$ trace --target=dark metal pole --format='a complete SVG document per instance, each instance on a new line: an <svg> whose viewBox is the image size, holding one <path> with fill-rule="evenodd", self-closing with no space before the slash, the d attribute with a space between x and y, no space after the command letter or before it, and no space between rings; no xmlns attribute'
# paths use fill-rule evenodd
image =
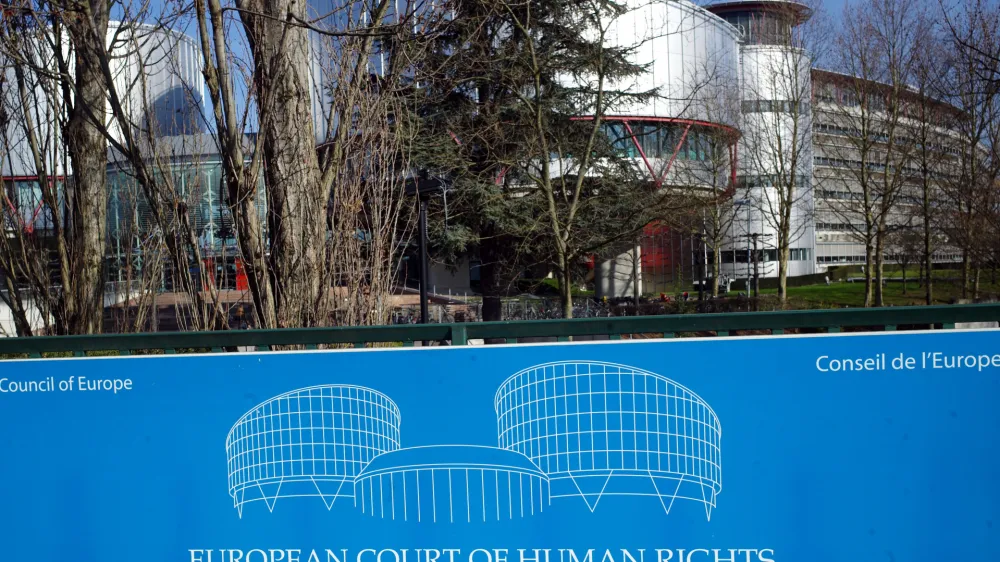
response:
<svg viewBox="0 0 1000 562"><path fill-rule="evenodd" d="M427 199L421 196L419 204L419 241L420 263L420 316L422 324L428 324L428 295L427 290L429 283L427 242Z"/></svg>
<svg viewBox="0 0 1000 562"><path fill-rule="evenodd" d="M698 245L697 252L700 254L697 267L698 273L698 300L700 301L704 300L704 286L706 274L706 270L704 266L704 242L702 234L698 233L696 236L696 240Z"/></svg>
<svg viewBox="0 0 1000 562"><path fill-rule="evenodd" d="M635 246L633 249L632 271L633 279L633 299L635 310L635 315L639 317L640 297L639 261L641 258L641 237L636 237Z"/></svg>
<svg viewBox="0 0 1000 562"><path fill-rule="evenodd" d="M752 238L753 242L753 294L755 298L759 298L759 276L758 259L757 238L757 234L755 233Z"/></svg>

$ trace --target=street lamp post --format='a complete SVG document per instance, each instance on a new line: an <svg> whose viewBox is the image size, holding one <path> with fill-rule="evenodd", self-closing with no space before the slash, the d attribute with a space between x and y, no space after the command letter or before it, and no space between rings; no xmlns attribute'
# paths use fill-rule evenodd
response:
<svg viewBox="0 0 1000 562"><path fill-rule="evenodd" d="M409 195L417 197L419 207L418 220L418 249L420 266L420 285L419 289L420 301L420 321L423 325L429 322L428 300L429 274L427 215L428 200L433 196L444 194L445 186L443 182L436 178L429 178L426 170L421 170L416 177L406 181L405 192Z"/></svg>

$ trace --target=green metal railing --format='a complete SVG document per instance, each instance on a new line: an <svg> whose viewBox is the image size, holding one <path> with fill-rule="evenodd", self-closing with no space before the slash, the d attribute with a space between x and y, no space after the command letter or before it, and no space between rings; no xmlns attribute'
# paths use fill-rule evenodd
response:
<svg viewBox="0 0 1000 562"><path fill-rule="evenodd" d="M889 331L899 329L953 329L957 323L1000 321L1000 303L944 306L705 314L467 323L330 328L317 328L204 332L173 332L79 336L53 336L22 338L0 338L0 358L37 357L68 354L79 356L90 354L180 353L215 352L252 348L261 351L293 347L311 349L329 346L366 347L373 344L412 345L416 342L434 342L453 345L467 345L473 338L491 343L516 343L529 339L548 338L563 342L575 338L606 337L610 339L629 337L726 336L750 333L782 334L791 331L810 333L832 333L844 331Z"/></svg>

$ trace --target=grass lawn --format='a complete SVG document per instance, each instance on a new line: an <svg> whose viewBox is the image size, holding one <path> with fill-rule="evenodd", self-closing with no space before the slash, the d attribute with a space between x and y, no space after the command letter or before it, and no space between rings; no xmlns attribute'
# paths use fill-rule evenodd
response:
<svg viewBox="0 0 1000 562"><path fill-rule="evenodd" d="M790 287L788 291L790 308L816 308L861 307L864 303L864 281L851 283L843 282L834 283L828 286L824 284L799 287ZM903 295L903 284L899 282L890 282L885 285L884 292L885 305L893 306L924 305L924 289L915 281L907 281L906 286L907 294ZM939 279L933 286L935 304L946 304L961 297L961 287L959 282L947 279L960 279L960 271L935 271L934 277ZM981 276L980 297L1000 295L1000 284L992 284L988 272ZM776 289L762 290L763 294L775 294Z"/></svg>

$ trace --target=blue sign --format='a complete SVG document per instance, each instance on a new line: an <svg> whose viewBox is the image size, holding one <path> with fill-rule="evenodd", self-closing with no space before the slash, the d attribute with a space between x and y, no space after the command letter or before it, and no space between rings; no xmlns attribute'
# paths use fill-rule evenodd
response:
<svg viewBox="0 0 1000 562"><path fill-rule="evenodd" d="M5 562L78 562L929 562L988 559L1000 552L1000 453L1000 330L953 332L741 338L414 349L14 361L0 363L0 546Z"/></svg>

